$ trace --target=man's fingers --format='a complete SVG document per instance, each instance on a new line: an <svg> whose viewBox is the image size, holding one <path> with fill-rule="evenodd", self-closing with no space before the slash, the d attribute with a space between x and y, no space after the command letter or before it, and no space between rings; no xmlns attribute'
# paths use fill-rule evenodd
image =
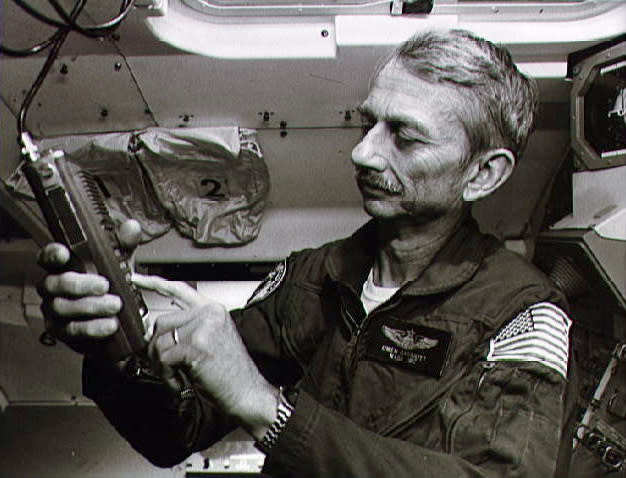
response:
<svg viewBox="0 0 626 478"><path fill-rule="evenodd" d="M39 290L44 294L53 295L58 295L70 297L79 297L89 295L100 296L107 293L109 289L109 281L104 277L93 274L86 274L74 272L66 272L61 274L46 276Z"/></svg>
<svg viewBox="0 0 626 478"><path fill-rule="evenodd" d="M176 313L165 314L159 317L156 321L153 335L148 348L148 355L159 362L163 353L173 347L189 342L187 335L191 333L193 328L193 316L185 312L174 312Z"/></svg>
<svg viewBox="0 0 626 478"><path fill-rule="evenodd" d="M96 297L92 296L84 297L76 299L70 299L62 297L57 297L53 299L50 305L50 309L56 316L66 318L91 318L108 317L117 315L122 307L122 300L116 295L107 294L105 295Z"/></svg>
<svg viewBox="0 0 626 478"><path fill-rule="evenodd" d="M70 260L70 252L64 245L57 243L50 243L43 247L39 252L37 261L39 265L47 270L56 270L64 266Z"/></svg>
<svg viewBox="0 0 626 478"><path fill-rule="evenodd" d="M155 337L170 334L175 329L180 328L191 321L193 317L186 312L182 312L174 312L161 315L156 320L154 334Z"/></svg>
<svg viewBox="0 0 626 478"><path fill-rule="evenodd" d="M179 332L185 324L190 322L185 313L178 312L178 313L167 314L160 316L155 324L155 328L154 333L148 347L148 356L151 357L153 370L160 376L165 384L173 391L178 393L182 390L183 383L178 374L176 367L184 364L180 363L168 362L163 360L164 353L173 348L179 348L182 344L182 339L179 335ZM176 330L177 336L175 341L174 334Z"/></svg>
<svg viewBox="0 0 626 478"><path fill-rule="evenodd" d="M46 327L53 335L61 340L70 342L83 339L96 339L109 337L117 331L119 327L118 321L114 318L99 318L85 321L73 321L67 322L63 321L51 320L46 320Z"/></svg>
<svg viewBox="0 0 626 478"><path fill-rule="evenodd" d="M155 275L145 275L134 273L132 279L133 283L138 286L145 289L152 290L164 296L172 298L180 302L188 308L203 305L206 301L198 292L185 282L175 281L170 281Z"/></svg>
<svg viewBox="0 0 626 478"><path fill-rule="evenodd" d="M169 365L161 364L161 377L164 382L172 391L176 392L180 392L183 388L183 384L181 378L179 378L179 372L175 369Z"/></svg>
<svg viewBox="0 0 626 478"><path fill-rule="evenodd" d="M165 351L161 355L161 363L170 367L183 367L186 369L190 369L198 362L199 352L192 347L182 344L175 347L172 347Z"/></svg>

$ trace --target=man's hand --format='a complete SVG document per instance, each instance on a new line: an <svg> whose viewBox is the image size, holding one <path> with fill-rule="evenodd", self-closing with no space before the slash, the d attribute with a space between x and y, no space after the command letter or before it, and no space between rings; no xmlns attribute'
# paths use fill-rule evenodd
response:
<svg viewBox="0 0 626 478"><path fill-rule="evenodd" d="M48 273L38 286L38 291L43 300L42 309L48 331L77 351L87 353L93 345L103 338L109 337L116 332L119 326L116 316L122 307L121 299L117 296L109 294L109 281L104 277L96 274L82 273L67 270L67 264L70 258L70 253L66 247L57 243L52 243L43 248L39 256L39 263ZM140 224L130 219L121 225L118 235L124 247L131 249L137 245L141 232Z"/></svg>
<svg viewBox="0 0 626 478"><path fill-rule="evenodd" d="M171 297L196 306L188 310L166 314L157 319L154 334L149 346L149 354L165 382L174 390L178 390L180 386L175 373L176 369L182 369L197 387L202 389L215 400L222 411L238 418L246 429L257 439L261 439L275 418L277 403L277 390L265 380L250 357L230 315L223 305L198 296L193 297L192 289L156 281L152 283L153 289Z"/></svg>
<svg viewBox="0 0 626 478"><path fill-rule="evenodd" d="M182 388L176 370L182 370L195 385L212 397L224 412L239 419L243 426L257 439L261 439L276 416L277 402L277 390L265 380L250 357L230 315L223 305L200 295L196 290L184 282L166 280L160 277L135 274L132 281L139 287L153 291L170 298L183 310L163 315L157 318L148 351L153 364L153 368L173 391L179 393Z"/></svg>

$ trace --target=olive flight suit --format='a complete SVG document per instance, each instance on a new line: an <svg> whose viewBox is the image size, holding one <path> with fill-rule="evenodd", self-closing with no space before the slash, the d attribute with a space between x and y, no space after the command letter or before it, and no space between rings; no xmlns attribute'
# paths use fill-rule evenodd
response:
<svg viewBox="0 0 626 478"><path fill-rule="evenodd" d="M566 309L563 297L543 274L493 238L479 233L473 220L463 223L418 279L403 285L393 297L366 316L360 301L360 292L375 258L376 221L371 221L349 238L292 254L271 273L244 308L231 313L252 358L269 381L298 390L294 412L268 455L263 471L274 476L383 478L388 477L553 477L560 439L566 378L539 360L488 360L492 340L506 325L536 303L548 303ZM220 438L233 424L212 406L210 398L195 390L174 398L158 381L126 379L87 357L83 373L85 394L95 400L110 420L138 451L159 466L170 466L181 461L192 452L206 448Z"/></svg>

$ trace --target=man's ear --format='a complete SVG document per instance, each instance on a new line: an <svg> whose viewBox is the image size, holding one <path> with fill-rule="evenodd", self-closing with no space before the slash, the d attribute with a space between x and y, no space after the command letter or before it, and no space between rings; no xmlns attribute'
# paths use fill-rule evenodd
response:
<svg viewBox="0 0 626 478"><path fill-rule="evenodd" d="M509 178L513 171L516 163L515 157L511 151L504 148L490 150L483 153L474 158L467 171L466 182L463 194L464 201L469 202L474 202L491 194L499 188Z"/></svg>

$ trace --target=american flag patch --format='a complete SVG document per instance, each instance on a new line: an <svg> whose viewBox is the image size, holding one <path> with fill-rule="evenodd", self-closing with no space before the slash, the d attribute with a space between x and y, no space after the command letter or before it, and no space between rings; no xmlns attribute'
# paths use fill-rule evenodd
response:
<svg viewBox="0 0 626 478"><path fill-rule="evenodd" d="M567 370L569 346L569 331L571 324L571 320L563 310L553 304L546 302L542 302L533 305L513 319L490 340L490 346L487 361L536 361L555 370L565 378L567 374Z"/></svg>

